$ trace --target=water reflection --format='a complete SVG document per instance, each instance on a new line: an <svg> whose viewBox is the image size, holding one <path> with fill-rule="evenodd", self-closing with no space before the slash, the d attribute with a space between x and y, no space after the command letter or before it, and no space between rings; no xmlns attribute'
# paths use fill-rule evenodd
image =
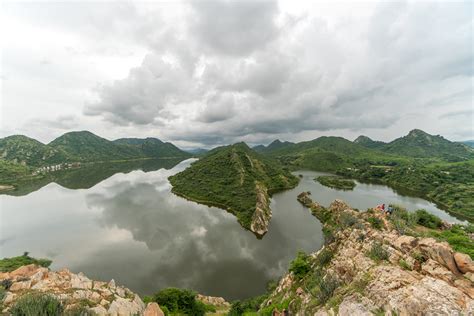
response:
<svg viewBox="0 0 474 316"><path fill-rule="evenodd" d="M288 268L288 263L294 256L297 250L311 251L321 247L320 224L305 210L294 203L297 209L279 209L277 205L273 205L275 214L270 231L263 240L258 241L253 234L241 228L235 217L219 209L196 204L170 194L170 187L165 177L155 177L140 177L140 181L134 183L128 180L110 185L101 193L87 194L86 200L89 207L102 210L98 221L105 227L125 229L131 233L134 240L144 242L153 255L153 261L140 263L141 268L149 271L146 283L136 284L145 292L149 293L159 287L174 286L192 288L203 293L218 295L234 299L262 293L267 282L281 275ZM89 270L102 265L96 261L84 268ZM123 279L126 284L132 284L137 281L132 278ZM311 224L298 227L297 222L302 220ZM299 215L295 216L295 211L299 211Z"/></svg>
<svg viewBox="0 0 474 316"><path fill-rule="evenodd" d="M282 275L298 250L314 251L320 248L322 243L321 224L304 208L296 200L297 193L310 190L314 199L327 206L334 198L342 198L354 207L365 209L381 202L402 204L411 209L424 208L445 218L454 220L430 203L421 199L400 196L388 187L358 184L354 191L339 191L324 187L312 179L320 173L302 171L303 177L297 188L277 194L272 199L273 216L268 233L260 241L254 235L241 227L234 216L220 209L197 204L172 195L167 177L187 167L192 160L187 160L168 170L164 168L146 173L141 171L119 172L97 182L102 176L86 180L89 175L77 176L78 183L68 182L68 187L75 188L91 186L87 189L71 190L55 183L50 183L37 191L22 197L0 195L1 209L0 216L0 256L16 256L27 250L34 256L53 258L53 269L67 267L76 272L82 271L92 278L102 280L114 279L141 294L150 294L161 288L172 286L190 288L208 295L218 295L230 300L243 298L263 293L267 282ZM107 170L114 170L114 165Z"/></svg>
<svg viewBox="0 0 474 316"><path fill-rule="evenodd" d="M139 170L146 172L158 170L163 168L171 169L184 159L140 159L136 160L117 162L85 163L79 168L72 169L48 173L43 178L32 180L27 180L19 182L16 189L12 191L6 191L0 192L0 194L19 196L27 195L51 183L56 183L65 188L72 189L88 189L117 173L128 173L132 171Z"/></svg>

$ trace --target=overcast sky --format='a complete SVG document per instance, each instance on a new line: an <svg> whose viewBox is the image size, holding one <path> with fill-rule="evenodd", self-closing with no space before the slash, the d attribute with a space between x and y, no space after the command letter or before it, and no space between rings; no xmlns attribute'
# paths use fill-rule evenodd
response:
<svg viewBox="0 0 474 316"><path fill-rule="evenodd" d="M455 140L474 139L473 71L473 2L428 1L406 2L314 2L289 0L276 2L264 1L106 2L1 2L0 25L1 67L1 137L13 134L24 134L47 142L70 130L89 130L108 139L150 136L173 142L182 147L205 147L242 141L267 144L276 138L293 141L309 140L324 135L336 135L352 139L361 134L380 140L391 140L417 128Z"/></svg>

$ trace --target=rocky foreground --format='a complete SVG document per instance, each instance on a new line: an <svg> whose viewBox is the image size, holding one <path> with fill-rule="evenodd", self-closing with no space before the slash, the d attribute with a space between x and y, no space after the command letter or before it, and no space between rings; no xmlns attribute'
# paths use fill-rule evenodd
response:
<svg viewBox="0 0 474 316"><path fill-rule="evenodd" d="M377 211L367 212L356 212L342 201L336 200L327 209L312 201L308 192L299 195L298 200L307 207L323 222L325 231L334 231L327 237L327 244L319 251L312 254L301 262L308 262L308 268L304 270L304 265L290 273L280 280L278 286L261 306L262 309L269 306L281 306L280 313L284 309L292 315L474 315L474 264L469 256L455 251L445 242L439 242L432 238L414 237L400 234L388 219L388 215L384 215ZM368 222L369 217L378 219L381 225L377 230Z"/></svg>
<svg viewBox="0 0 474 316"><path fill-rule="evenodd" d="M0 273L0 281L4 286L8 284L3 300L3 307L2 314L8 315L10 309L20 297L28 293L39 292L51 294L61 301L65 306L65 313L79 306L86 306L90 314L101 315L126 316L133 315L156 316L165 316L158 303L149 303L146 305L139 296L128 289L122 286L117 285L113 279L109 282L98 281L89 279L82 273L75 274L67 269L63 269L59 271L52 271L46 268L31 264L32 265L23 266L14 271L7 273ZM198 295L197 299L207 304L226 307L231 306L223 298Z"/></svg>

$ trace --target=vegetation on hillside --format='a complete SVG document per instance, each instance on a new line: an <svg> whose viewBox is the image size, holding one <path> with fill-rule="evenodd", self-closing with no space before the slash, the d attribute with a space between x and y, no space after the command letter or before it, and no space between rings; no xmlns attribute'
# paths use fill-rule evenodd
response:
<svg viewBox="0 0 474 316"><path fill-rule="evenodd" d="M1 160L33 167L38 167L47 164L54 164L66 161L68 160L68 154L57 148L49 146L31 138L21 135L14 135L0 139L0 152Z"/></svg>
<svg viewBox="0 0 474 316"><path fill-rule="evenodd" d="M207 305L196 299L197 293L187 289L169 288L161 290L150 297L145 297L144 302L156 302L166 315L189 315L202 316L209 312L216 312L215 306Z"/></svg>
<svg viewBox="0 0 474 316"><path fill-rule="evenodd" d="M135 160L156 159L184 159L192 156L188 153L183 151L170 143L165 143L155 138L139 139L135 138L121 139L114 141L107 140L87 131L65 133L48 144L44 144L40 142L22 135L15 135L0 139L0 185L12 185L23 190L23 186L31 186L31 183L49 183L48 179L53 181L59 171L54 171L54 175L49 172L35 172L40 167L48 167L60 164L76 162L86 163L95 162L126 162ZM62 172L64 171L64 166L62 166ZM73 173L72 169L67 171Z"/></svg>
<svg viewBox="0 0 474 316"><path fill-rule="evenodd" d="M354 143L361 145L368 148L375 149L379 149L383 148L386 143L381 141L375 141L370 138L366 136L361 135L354 140Z"/></svg>
<svg viewBox="0 0 474 316"><path fill-rule="evenodd" d="M243 143L239 143L234 145L222 147L213 150L185 170L169 178L173 187L172 191L177 194L200 203L221 207L236 215L242 226L249 229L256 208L258 184L264 186L270 195L275 192L294 187L298 182L298 178L294 176L287 170L281 168L279 164L256 153Z"/></svg>
<svg viewBox="0 0 474 316"><path fill-rule="evenodd" d="M414 212L410 212L401 206L391 205L393 212L388 218L395 227L399 233L420 237L432 237L438 240L448 242L454 250L468 254L474 261L474 240L471 239L470 234L474 233L474 224L462 225L457 224L447 227L443 227L443 223L441 219L434 215L429 213L424 210L418 210Z"/></svg>
<svg viewBox="0 0 474 316"><path fill-rule="evenodd" d="M312 141L285 145L276 150L262 153L278 160L292 170L303 169L333 172L345 178L357 179L363 182L380 183L388 185L405 194L419 196L433 201L441 208L458 217L474 221L474 155L474 151L461 144L451 142L439 136L433 136L419 130L414 130L408 135L393 141L384 145L379 142L375 145L366 137L359 137L357 142L352 142L339 137L321 137Z"/></svg>
<svg viewBox="0 0 474 316"><path fill-rule="evenodd" d="M472 210L474 209L474 160L469 161L454 163L443 162L425 163L418 161L402 164L395 166L376 166L368 164L360 165L350 169L343 169L336 171L339 175L350 178L355 178L364 182L373 182L386 184L398 189L402 193L406 193L426 198L435 202L438 206L459 217L474 222L474 214Z"/></svg>
<svg viewBox="0 0 474 316"><path fill-rule="evenodd" d="M314 179L323 185L332 188L343 190L352 190L355 188L356 184L353 180L349 179L345 179L337 176L319 176Z"/></svg>
<svg viewBox="0 0 474 316"><path fill-rule="evenodd" d="M48 267L51 265L52 261L48 259L37 259L29 256L28 252L26 252L21 256L14 257L8 258L4 258L0 260L0 272L10 272L15 270L22 266L31 264L35 264L44 267Z"/></svg>

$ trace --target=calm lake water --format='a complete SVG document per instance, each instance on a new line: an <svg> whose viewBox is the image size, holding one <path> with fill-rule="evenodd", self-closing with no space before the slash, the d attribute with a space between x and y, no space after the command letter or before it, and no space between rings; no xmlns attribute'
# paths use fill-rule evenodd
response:
<svg viewBox="0 0 474 316"><path fill-rule="evenodd" d="M167 177L188 167L192 160L187 160L176 165L168 163L140 170L105 175L103 180L95 170L79 170L58 182L67 188L52 182L23 196L0 195L0 257L17 256L28 250L34 257L47 257L53 260L52 270L67 267L74 272L83 272L91 278L108 281L112 279L141 294L151 294L162 288L169 287L190 288L207 295L222 296L229 300L245 298L263 293L267 282L284 274L298 250L309 252L319 249L323 242L320 222L296 201L296 196L303 191L311 191L314 200L328 206L335 198L341 198L357 209L365 209L380 203L397 203L411 209L424 208L449 221L457 221L430 203L421 199L401 196L386 186L358 184L354 191L338 191L323 186L312 179L321 173L304 171L295 173L304 175L298 188L274 195L272 202L273 217L267 234L260 240L239 225L235 217L223 210L194 203L173 195ZM83 174L95 175L93 181L86 180Z"/></svg>

